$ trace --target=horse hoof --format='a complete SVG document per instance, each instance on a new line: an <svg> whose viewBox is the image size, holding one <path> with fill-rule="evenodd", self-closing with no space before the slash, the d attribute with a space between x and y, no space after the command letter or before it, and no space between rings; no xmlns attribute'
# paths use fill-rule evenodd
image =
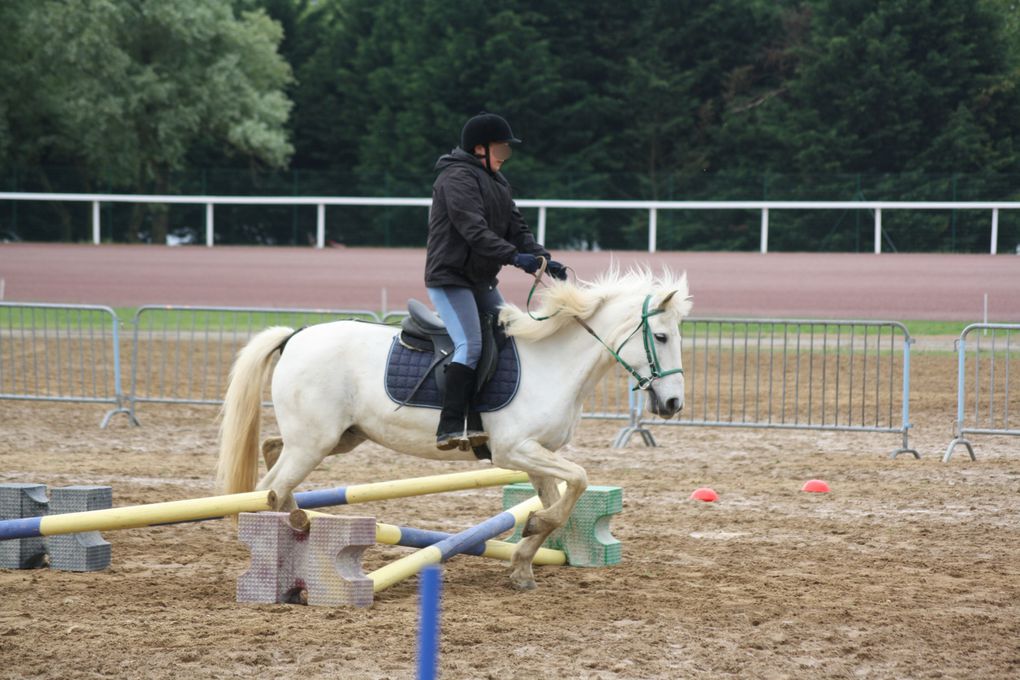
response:
<svg viewBox="0 0 1020 680"><path fill-rule="evenodd" d="M528 591L537 589L537 584L534 579L523 579L511 578L511 584L514 589L518 591Z"/></svg>

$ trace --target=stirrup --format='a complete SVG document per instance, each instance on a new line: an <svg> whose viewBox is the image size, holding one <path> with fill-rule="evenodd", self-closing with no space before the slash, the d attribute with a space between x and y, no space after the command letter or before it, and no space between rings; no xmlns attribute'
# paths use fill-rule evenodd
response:
<svg viewBox="0 0 1020 680"><path fill-rule="evenodd" d="M476 447L487 443L489 439L488 435L485 431L470 430L462 432L445 434L437 436L436 445L437 449L445 451L457 448L463 451L468 451Z"/></svg>
<svg viewBox="0 0 1020 680"><path fill-rule="evenodd" d="M468 440L468 448L472 448L484 445L488 442L489 436L487 432L475 430L467 430L464 434L462 438ZM461 450L468 450L467 447Z"/></svg>
<svg viewBox="0 0 1020 680"><path fill-rule="evenodd" d="M461 447L462 433L447 433L449 434L437 435L436 444L436 448L443 451L446 451Z"/></svg>

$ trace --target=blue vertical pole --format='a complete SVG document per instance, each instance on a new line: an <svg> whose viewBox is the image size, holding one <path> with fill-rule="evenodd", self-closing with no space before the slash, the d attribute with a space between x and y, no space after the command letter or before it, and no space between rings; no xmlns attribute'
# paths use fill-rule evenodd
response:
<svg viewBox="0 0 1020 680"><path fill-rule="evenodd" d="M420 572L420 619L419 626L417 676L418 680L434 680L437 676L440 630L440 607L442 584L441 569L440 565L429 565Z"/></svg>

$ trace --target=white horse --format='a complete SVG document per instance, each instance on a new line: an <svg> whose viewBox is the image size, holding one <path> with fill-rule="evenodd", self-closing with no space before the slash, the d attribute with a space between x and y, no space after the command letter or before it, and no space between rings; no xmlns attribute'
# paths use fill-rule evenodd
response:
<svg viewBox="0 0 1020 680"><path fill-rule="evenodd" d="M572 437L581 415L582 403L617 361L629 369L648 393L649 411L668 418L683 409L684 389L679 322L691 309L686 277L666 270L657 279L647 268L621 273L614 267L593 282L551 282L535 315L550 318L540 321L510 303L502 307L500 319L517 342L521 371L518 393L506 407L482 415L494 466L527 472L545 508L530 517L511 561L511 582L519 590L535 588L531 560L549 534L565 523L588 482L585 469L557 453ZM430 459L476 461L472 451L440 451L434 446L439 410L410 407L397 408L385 393L383 373L390 345L398 328L346 320L309 327L295 334L291 328L273 327L259 333L240 351L233 366L222 412L218 477L223 493L252 491L257 479L261 393L276 350L289 337L272 378L272 399L282 438L282 453L257 487L276 491L280 511L295 508L292 492L327 455L346 453L366 439L399 452ZM560 479L567 484L562 497L556 487Z"/></svg>

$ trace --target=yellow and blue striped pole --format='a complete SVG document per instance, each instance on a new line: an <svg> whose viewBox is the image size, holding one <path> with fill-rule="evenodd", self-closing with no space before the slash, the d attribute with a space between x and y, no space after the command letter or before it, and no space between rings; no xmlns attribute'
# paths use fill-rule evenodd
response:
<svg viewBox="0 0 1020 680"><path fill-rule="evenodd" d="M69 534L92 531L107 531L202 520L218 518L243 512L255 512L274 509L276 499L275 492L268 490L246 493L98 510L0 521L0 540Z"/></svg>
<svg viewBox="0 0 1020 680"><path fill-rule="evenodd" d="M385 545L397 545L405 547L423 548L431 546L451 537L449 533L405 527L376 522L376 542ZM496 540L488 540L483 543L479 543L461 551L461 553L508 561L518 544ZM545 548L540 548L533 559L533 565L567 565L567 558L564 551ZM296 510L290 514L290 524L298 530L307 530L310 522L319 517L332 517L336 515L309 510Z"/></svg>
<svg viewBox="0 0 1020 680"><path fill-rule="evenodd" d="M373 592L379 592L418 573L427 565L441 562L487 540L512 529L518 524L526 520L530 513L541 509L542 505L539 496L535 496L471 528L453 535L429 547L425 548L374 571L367 575L373 582ZM560 483L561 494L565 488L565 484Z"/></svg>
<svg viewBox="0 0 1020 680"><path fill-rule="evenodd" d="M113 509L18 519L0 520L0 541L90 531L104 531L218 518L228 515L274 509L274 502L265 502L269 490L249 493L126 507ZM300 508L312 508L365 502L503 485L527 481L526 473L494 468L486 469L302 492L294 494Z"/></svg>
<svg viewBox="0 0 1020 680"><path fill-rule="evenodd" d="M504 485L528 481L527 473L495 468L396 480L295 493L295 499L299 508L307 509L416 496L444 492Z"/></svg>

